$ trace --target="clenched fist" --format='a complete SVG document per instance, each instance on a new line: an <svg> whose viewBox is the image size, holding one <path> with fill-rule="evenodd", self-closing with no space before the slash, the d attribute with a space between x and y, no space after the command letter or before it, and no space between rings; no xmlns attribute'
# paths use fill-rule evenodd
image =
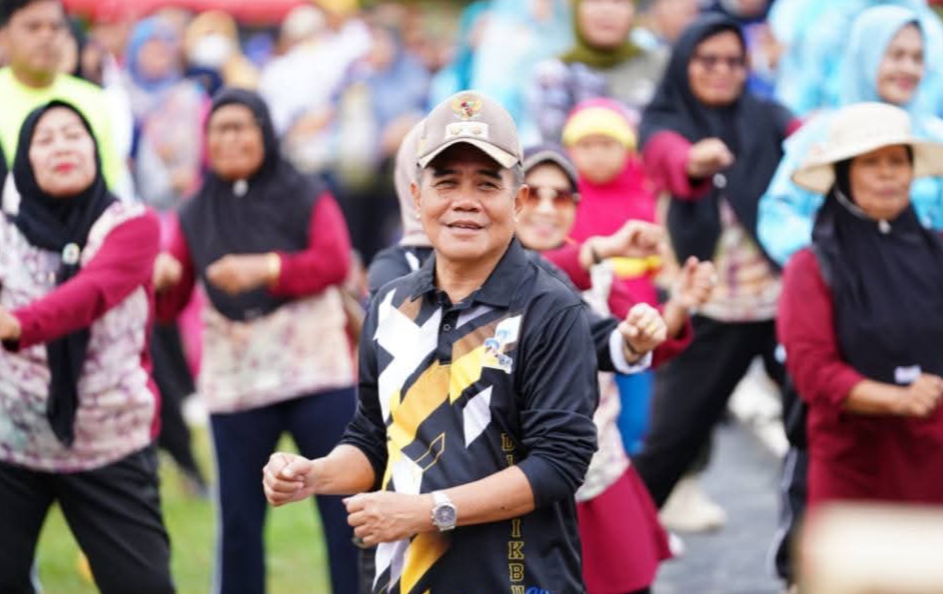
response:
<svg viewBox="0 0 943 594"><path fill-rule="evenodd" d="M932 414L939 405L943 390L943 378L930 374L921 374L913 383L902 389L901 396L894 404L894 412L900 416L926 417Z"/></svg>
<svg viewBox="0 0 943 594"><path fill-rule="evenodd" d="M236 295L257 289L275 280L271 263L273 254L259 254L237 255L230 254L219 259L208 267L206 273L208 281L217 288L231 295Z"/></svg>
<svg viewBox="0 0 943 594"><path fill-rule="evenodd" d="M270 456L269 461L263 469L263 487L266 498L270 504L276 507L289 503L304 500L315 494L315 488L314 484L316 477L315 462L297 454L277 452Z"/></svg>
<svg viewBox="0 0 943 594"><path fill-rule="evenodd" d="M693 178L705 178L711 176L734 163L735 157L723 141L717 138L707 138L693 144L689 149L686 167L687 174Z"/></svg>
<svg viewBox="0 0 943 594"><path fill-rule="evenodd" d="M625 320L620 323L619 330L629 348L635 356L643 355L655 349L667 339L667 328L664 320L655 308L645 303L639 303L632 307Z"/></svg>

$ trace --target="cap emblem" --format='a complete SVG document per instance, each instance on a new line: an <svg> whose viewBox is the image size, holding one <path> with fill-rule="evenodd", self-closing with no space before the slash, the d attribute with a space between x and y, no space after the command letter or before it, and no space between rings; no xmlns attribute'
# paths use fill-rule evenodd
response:
<svg viewBox="0 0 943 594"><path fill-rule="evenodd" d="M469 94L467 95L461 95L454 99L452 106L453 113L459 118L463 120L470 120L476 118L480 115L483 105L482 99L474 95Z"/></svg>

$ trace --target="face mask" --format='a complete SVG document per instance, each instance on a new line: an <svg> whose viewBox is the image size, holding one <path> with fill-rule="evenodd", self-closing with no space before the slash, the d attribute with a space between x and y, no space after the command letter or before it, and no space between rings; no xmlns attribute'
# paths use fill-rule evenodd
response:
<svg viewBox="0 0 943 594"><path fill-rule="evenodd" d="M193 65L206 68L217 69L224 65L232 55L235 49L233 41L227 36L220 34L211 34L202 38L197 42L189 53L188 58Z"/></svg>

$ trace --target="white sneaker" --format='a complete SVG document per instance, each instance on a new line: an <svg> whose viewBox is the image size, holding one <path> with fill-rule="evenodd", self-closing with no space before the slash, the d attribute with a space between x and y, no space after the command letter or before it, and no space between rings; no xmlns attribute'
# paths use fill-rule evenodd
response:
<svg viewBox="0 0 943 594"><path fill-rule="evenodd" d="M684 556L686 549L683 539L674 532L668 531L668 545L673 559L678 559Z"/></svg>
<svg viewBox="0 0 943 594"><path fill-rule="evenodd" d="M702 488L697 475L683 477L675 487L659 514L660 521L668 530L682 532L704 532L718 530L724 526L727 520L727 515L723 508L711 499Z"/></svg>

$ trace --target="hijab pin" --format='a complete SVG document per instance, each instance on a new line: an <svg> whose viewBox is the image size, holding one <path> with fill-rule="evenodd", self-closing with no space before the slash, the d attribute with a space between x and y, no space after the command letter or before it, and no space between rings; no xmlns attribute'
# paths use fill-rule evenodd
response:
<svg viewBox="0 0 943 594"><path fill-rule="evenodd" d="M885 220L880 220L878 223L878 228L881 233L886 235L890 233L892 229L890 223Z"/></svg>
<svg viewBox="0 0 943 594"><path fill-rule="evenodd" d="M80 247L75 243L69 243L63 248L62 255L62 259L63 263L69 266L73 266L79 263L81 252Z"/></svg>
<svg viewBox="0 0 943 594"><path fill-rule="evenodd" d="M248 183L245 179L240 179L234 183L233 187L233 191L236 196L239 197L245 196L247 194L249 187Z"/></svg>

